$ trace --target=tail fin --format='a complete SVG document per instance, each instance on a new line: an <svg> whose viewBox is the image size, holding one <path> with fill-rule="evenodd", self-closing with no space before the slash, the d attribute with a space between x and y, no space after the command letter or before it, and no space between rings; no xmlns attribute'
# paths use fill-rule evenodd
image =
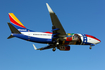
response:
<svg viewBox="0 0 105 70"><path fill-rule="evenodd" d="M13 13L9 13L9 16L11 23L8 23L9 26L12 33L19 34L21 34L21 32L33 32L33 31L26 28L18 19ZM14 37L15 36L11 35L7 38L9 39Z"/></svg>
<svg viewBox="0 0 105 70"><path fill-rule="evenodd" d="M8 23L8 25L11 31L11 33L22 34L10 23ZM7 39L13 38L15 36L10 35Z"/></svg>
<svg viewBox="0 0 105 70"><path fill-rule="evenodd" d="M9 26L12 33L22 34L10 23L8 23L8 27Z"/></svg>
<svg viewBox="0 0 105 70"><path fill-rule="evenodd" d="M26 28L18 19L13 13L9 13L9 17L11 22L16 25L22 28Z"/></svg>
<svg viewBox="0 0 105 70"><path fill-rule="evenodd" d="M33 32L33 31L26 28L19 20L13 13L9 13L9 16L11 23L18 31L23 32Z"/></svg>
<svg viewBox="0 0 105 70"><path fill-rule="evenodd" d="M27 32L27 29L26 28L19 20L13 13L9 13L9 16L12 26L16 28L18 31L23 32ZM11 26L10 23L9 25Z"/></svg>

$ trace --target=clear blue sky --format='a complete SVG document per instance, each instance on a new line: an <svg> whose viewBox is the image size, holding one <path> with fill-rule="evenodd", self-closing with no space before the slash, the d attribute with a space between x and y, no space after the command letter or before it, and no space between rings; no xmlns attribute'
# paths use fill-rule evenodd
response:
<svg viewBox="0 0 105 70"><path fill-rule="evenodd" d="M105 0L0 0L0 70L105 70ZM14 13L25 26L26 27L35 31L51 31L52 26L49 14L45 3L48 3L51 7L55 13L56 13L64 28L67 33L80 33L89 34L94 36L100 39L102 42L93 47L91 51L89 48L89 46L81 46L71 45L71 50L69 51L60 51L57 49L54 53L51 49L43 51L37 51L33 48L32 44L35 44L37 47L38 48L46 46L46 44L44 44L34 43L22 40L17 38L13 38L8 40L7 38L11 33L9 28L7 24L7 22L10 22L8 15L8 13Z"/></svg>

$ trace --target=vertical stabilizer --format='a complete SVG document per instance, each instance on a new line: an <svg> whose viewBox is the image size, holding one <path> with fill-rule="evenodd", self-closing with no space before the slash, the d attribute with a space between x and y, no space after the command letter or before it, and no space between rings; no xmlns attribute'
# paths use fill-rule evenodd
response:
<svg viewBox="0 0 105 70"><path fill-rule="evenodd" d="M22 34L10 23L8 23L8 25L11 31L11 33Z"/></svg>
<svg viewBox="0 0 105 70"><path fill-rule="evenodd" d="M8 25L11 31L11 33L20 34L22 34L10 23L8 23ZM8 39L15 37L11 34L7 39Z"/></svg>
<svg viewBox="0 0 105 70"><path fill-rule="evenodd" d="M22 28L26 28L19 20L13 13L9 13L9 17L11 22L16 25Z"/></svg>
<svg viewBox="0 0 105 70"><path fill-rule="evenodd" d="M27 29L19 20L13 13L9 13L10 23L11 21L10 25L11 23L10 27L12 25L13 26L20 32L32 32L32 30Z"/></svg>

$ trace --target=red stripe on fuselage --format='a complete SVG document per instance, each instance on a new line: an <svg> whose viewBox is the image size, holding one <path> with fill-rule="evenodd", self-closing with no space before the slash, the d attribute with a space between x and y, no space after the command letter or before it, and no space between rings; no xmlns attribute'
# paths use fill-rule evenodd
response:
<svg viewBox="0 0 105 70"><path fill-rule="evenodd" d="M101 41L93 36L85 34L86 36L92 38L101 42Z"/></svg>
<svg viewBox="0 0 105 70"><path fill-rule="evenodd" d="M27 28L23 26L18 23L9 15L10 21L16 25L23 28Z"/></svg>
<svg viewBox="0 0 105 70"><path fill-rule="evenodd" d="M52 34L52 32L43 32L45 33Z"/></svg>

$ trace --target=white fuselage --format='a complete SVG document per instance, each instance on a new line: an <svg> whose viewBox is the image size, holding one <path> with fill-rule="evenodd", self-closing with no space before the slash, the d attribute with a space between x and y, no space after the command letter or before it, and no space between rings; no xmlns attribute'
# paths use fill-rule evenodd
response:
<svg viewBox="0 0 105 70"><path fill-rule="evenodd" d="M52 38L52 34L50 34L42 32L20 32L24 35L26 35L30 37L43 38L47 39L51 39Z"/></svg>

